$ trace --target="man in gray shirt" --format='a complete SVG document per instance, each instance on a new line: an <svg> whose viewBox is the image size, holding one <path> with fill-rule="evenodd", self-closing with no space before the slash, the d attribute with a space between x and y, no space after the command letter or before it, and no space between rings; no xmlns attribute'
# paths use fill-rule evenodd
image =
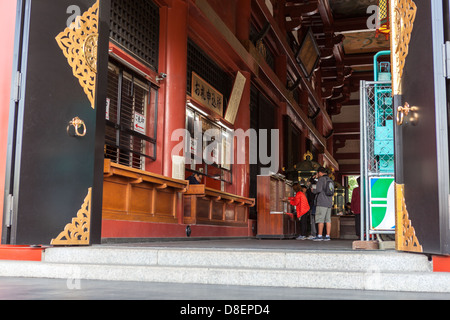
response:
<svg viewBox="0 0 450 320"><path fill-rule="evenodd" d="M318 232L316 237L314 241L330 241L331 223L331 209L333 205L333 196L328 196L325 191L327 185L327 181L330 180L324 167L320 167L318 170L318 176L319 178L315 189L312 190L313 193L317 194L317 202L315 219L318 226ZM324 238L322 235L325 224L327 234Z"/></svg>

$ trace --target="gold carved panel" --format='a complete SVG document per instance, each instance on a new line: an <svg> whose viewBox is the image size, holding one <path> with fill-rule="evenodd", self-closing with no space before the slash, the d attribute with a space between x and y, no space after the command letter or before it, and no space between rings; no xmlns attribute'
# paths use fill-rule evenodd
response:
<svg viewBox="0 0 450 320"><path fill-rule="evenodd" d="M417 7L413 0L392 0L390 4L391 28L391 45L392 53L391 57L392 63L392 71L393 89L394 95L402 95L402 80L404 67L409 51L409 46L416 16L417 11Z"/></svg>
<svg viewBox="0 0 450 320"><path fill-rule="evenodd" d="M405 201L404 192L404 185L396 184L396 242L396 250L403 251L412 252L416 252L423 253L423 248L420 244L419 240L416 235L415 230L409 217Z"/></svg>
<svg viewBox="0 0 450 320"><path fill-rule="evenodd" d="M75 77L79 80L79 82L91 104L91 108L95 109L95 94L97 74L97 56L98 38L99 16L99 0L87 11L83 14L77 22L68 27L55 38L65 57L66 57Z"/></svg>
<svg viewBox="0 0 450 320"><path fill-rule="evenodd" d="M72 219L72 222L67 225L66 226L63 232L61 232L57 238L51 241L51 245L90 245L90 234L91 212L92 188L90 188L87 195L81 208L77 213L77 217Z"/></svg>

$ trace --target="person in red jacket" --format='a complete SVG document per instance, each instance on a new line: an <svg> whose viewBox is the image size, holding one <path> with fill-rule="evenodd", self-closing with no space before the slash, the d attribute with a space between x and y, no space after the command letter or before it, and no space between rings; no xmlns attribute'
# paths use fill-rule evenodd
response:
<svg viewBox="0 0 450 320"><path fill-rule="evenodd" d="M297 219L301 220L301 234L299 238L305 239L307 223L306 222L306 218L305 214L310 211L310 207L308 201L305 194L306 188L307 187L301 186L297 183L293 184L293 189L296 193L294 197L289 197L288 199L284 199L284 201L288 201L291 205L296 207Z"/></svg>

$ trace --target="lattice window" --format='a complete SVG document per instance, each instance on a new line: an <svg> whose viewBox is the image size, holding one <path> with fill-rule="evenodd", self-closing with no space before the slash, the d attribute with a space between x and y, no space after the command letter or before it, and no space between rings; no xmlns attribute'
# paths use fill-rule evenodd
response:
<svg viewBox="0 0 450 320"><path fill-rule="evenodd" d="M112 0L111 7L111 19L110 36L111 40L134 55L148 65L156 72L158 72L159 29L160 22L159 7L150 0Z"/></svg>
<svg viewBox="0 0 450 320"><path fill-rule="evenodd" d="M192 72L196 73L208 83L221 93L224 95L224 105L227 105L226 97L230 97L232 84L233 82L229 75L225 72L210 58L192 41L189 38L188 43L188 61L187 66L188 70L187 79L187 93L191 95L192 79Z"/></svg>
<svg viewBox="0 0 450 320"><path fill-rule="evenodd" d="M105 157L117 163L138 169L145 170L145 159L155 160L156 156L156 132L155 127L157 95L157 90L151 86L149 82L143 79L115 63L110 63L108 70L108 88L107 95L108 99L106 120L105 151Z"/></svg>

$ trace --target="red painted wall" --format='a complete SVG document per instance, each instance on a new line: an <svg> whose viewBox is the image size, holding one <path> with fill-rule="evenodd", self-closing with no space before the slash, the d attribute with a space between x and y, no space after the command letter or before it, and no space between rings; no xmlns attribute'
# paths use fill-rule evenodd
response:
<svg viewBox="0 0 450 320"><path fill-rule="evenodd" d="M12 70L13 56L14 40L17 0L0 0L0 11L2 15L0 22L0 42L2 45L2 50L0 50L0 204L1 212L3 213L4 196L5 185L6 155L7 149L8 127L10 102L11 88ZM2 225L3 214L0 214L0 225ZM0 237L1 235L1 227L0 229Z"/></svg>
<svg viewBox="0 0 450 320"><path fill-rule="evenodd" d="M168 224L158 223L160 224L140 222L124 221L103 220L102 234L102 238L176 238L185 238L187 225L179 224ZM250 223L248 228L238 227L229 227L206 225L194 225L190 226L192 231L191 238L206 237L247 237L253 235L251 230L252 226Z"/></svg>
<svg viewBox="0 0 450 320"><path fill-rule="evenodd" d="M229 0L225 1L221 0L208 0L209 4L220 17L221 19L234 34L236 33L236 27L237 3L240 0Z"/></svg>

